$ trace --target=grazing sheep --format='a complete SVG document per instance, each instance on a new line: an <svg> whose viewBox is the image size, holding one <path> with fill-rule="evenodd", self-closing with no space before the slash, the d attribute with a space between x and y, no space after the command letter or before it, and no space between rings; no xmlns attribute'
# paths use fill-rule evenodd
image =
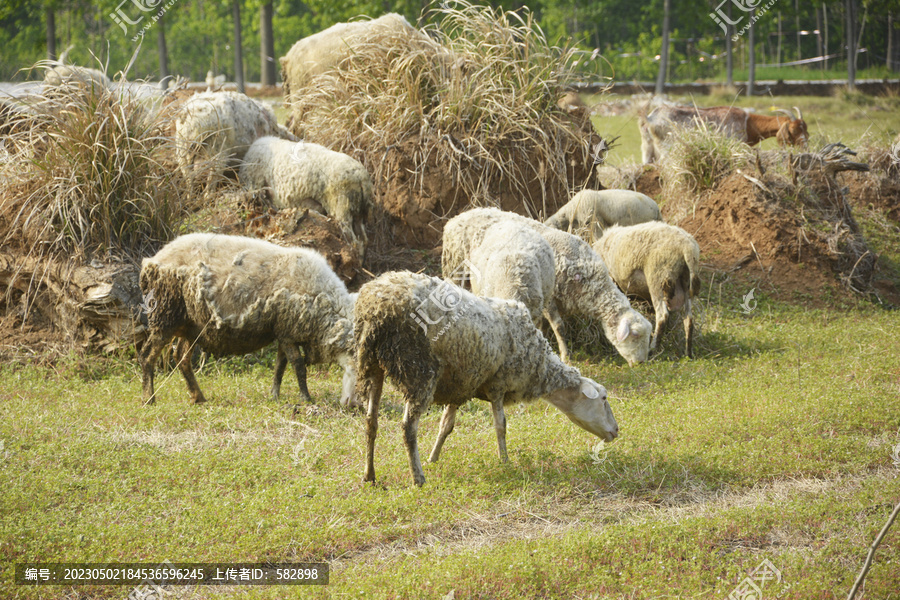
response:
<svg viewBox="0 0 900 600"><path fill-rule="evenodd" d="M295 137L278 124L273 111L261 102L237 92L221 91L199 93L191 96L180 106L175 123L176 160L188 177L195 158L201 151L211 155L221 152L224 163L219 171L219 175L227 168L237 168L253 142L262 136L276 136L296 141Z"/></svg>
<svg viewBox="0 0 900 600"><path fill-rule="evenodd" d="M552 228L526 217L492 208L479 208L464 212L450 220L445 227L443 235L442 270L444 274L456 272L470 255L471 249L480 243L488 227L502 221L514 221L530 227L541 235L550 245L554 253L556 279L553 300L561 316L581 315L600 321L606 337L631 366L647 359L652 328L648 320L631 307L626 297L614 283L601 257L585 242L576 236Z"/></svg>
<svg viewBox="0 0 900 600"><path fill-rule="evenodd" d="M556 337L562 360L568 363L568 353L562 332L562 321L553 299L556 277L553 249L545 239L530 227L516 221L502 221L490 226L485 232L482 241L470 251L467 266L473 272L466 274L471 286L472 292L479 296L503 298L522 302L528 310L536 326L540 326L542 318L547 318ZM451 278L454 274L444 272L444 278Z"/></svg>
<svg viewBox="0 0 900 600"><path fill-rule="evenodd" d="M633 295L652 302L656 317L656 324L651 343L651 349L655 347L662 329L668 318L669 311L684 310L683 322L686 338L686 355L692 357L693 320L692 315L692 299L699 288L699 247L695 239L681 228L658 222L649 222L625 227L614 226L606 230L602 238L594 243L594 249L603 257L615 282L626 294Z"/></svg>
<svg viewBox="0 0 900 600"><path fill-rule="evenodd" d="M418 420L431 403L445 406L439 434L429 460L437 462L444 441L453 430L457 408L474 397L491 402L501 461L507 461L504 405L545 398L577 425L609 442L618 435L618 426L607 401L605 388L561 362L534 325L526 308L519 302L492 298L480 298L444 280L407 272L389 272L362 286L356 303L354 324L358 350L358 391L367 401L367 445L365 480L375 482L374 452L379 406L385 373L391 377L407 401L403 421L404 439L415 484L421 486L425 481L417 446Z"/></svg>
<svg viewBox="0 0 900 600"><path fill-rule="evenodd" d="M280 208L311 208L336 220L357 250L362 260L367 242L366 222L374 197L372 181L365 167L358 161L349 156L312 143L291 141L267 136L258 139L250 146L239 172L240 182L251 188L270 187L273 192L273 203Z"/></svg>
<svg viewBox="0 0 900 600"><path fill-rule="evenodd" d="M293 364L303 400L310 401L306 380L306 364L337 362L344 367L343 389L340 404L345 407L355 403L355 372L352 321L353 298L319 253L308 248L285 248L254 238L199 233L182 236L166 245L153 257L143 260L140 283L146 304L149 336L138 352L143 374L143 392L146 403L154 402L154 364L160 352L175 337L180 337L177 350L179 365L194 403L205 401L191 368L190 359L193 343L217 355L244 354L258 350L278 340L278 349L272 395L278 399L282 377L288 360Z"/></svg>
<svg viewBox="0 0 900 600"><path fill-rule="evenodd" d="M66 64L69 51L72 47L68 47L60 56L58 60L39 63L46 65L43 84L45 89L61 86L65 84L74 84L86 87L110 88L112 83L108 76L101 70L69 64Z"/></svg>
<svg viewBox="0 0 900 600"><path fill-rule="evenodd" d="M649 197L639 192L628 190L581 190L570 201L544 222L547 226L578 235L585 231L588 243L600 238L604 229L614 225L631 225L644 222L661 220L660 210L655 202Z"/></svg>

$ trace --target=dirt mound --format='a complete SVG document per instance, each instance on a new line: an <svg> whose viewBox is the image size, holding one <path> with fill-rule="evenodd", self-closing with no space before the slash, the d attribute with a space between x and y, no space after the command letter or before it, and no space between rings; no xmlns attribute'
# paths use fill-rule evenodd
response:
<svg viewBox="0 0 900 600"><path fill-rule="evenodd" d="M852 290L864 293L872 291L872 281L877 257L866 245L838 186L831 178L819 173L807 173L802 185L795 187L789 179L770 172L769 175L732 173L698 199L673 194L662 208L664 218L693 234L700 245L702 262L717 270L751 280L781 299L821 305L826 297L849 297Z"/></svg>
<svg viewBox="0 0 900 600"><path fill-rule="evenodd" d="M848 197L853 206L864 209L870 208L882 213L892 221L900 223L900 177L890 175L883 171L873 170L873 172L865 173L849 173L845 175L843 181L849 188Z"/></svg>

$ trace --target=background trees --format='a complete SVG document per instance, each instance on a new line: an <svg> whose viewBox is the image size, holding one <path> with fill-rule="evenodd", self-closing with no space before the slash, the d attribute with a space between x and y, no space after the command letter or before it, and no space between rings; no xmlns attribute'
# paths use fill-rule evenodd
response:
<svg viewBox="0 0 900 600"><path fill-rule="evenodd" d="M69 57L79 64L95 64L91 51L115 74L140 47L130 78L159 79L166 72L202 81L209 70L235 81L235 15L239 16L243 76L248 81L269 80L279 70L276 62L297 39L360 15L376 16L391 11L405 15L412 22L417 22L430 3L423 0L201 0L6 0L0 7L0 80L11 80L21 68L73 46ZM776 0L763 12L768 2L758 2L759 18L755 26L757 78L791 78L811 76L827 68L834 77L850 73L848 58L858 49L855 65L861 76L885 77L900 70L900 0L864 0L814 1ZM603 59L592 65L594 72L621 80L653 81L659 72L665 0L638 3L630 0L504 0L490 3L495 7L513 10L528 6L550 39L582 47L588 53L599 47ZM719 9L738 22L732 30L738 35L750 17L730 0L708 0L700 2L671 1L668 80L726 79L726 34L710 15ZM746 31L733 42L735 80L746 79L749 60ZM153 19L163 10L165 23Z"/></svg>

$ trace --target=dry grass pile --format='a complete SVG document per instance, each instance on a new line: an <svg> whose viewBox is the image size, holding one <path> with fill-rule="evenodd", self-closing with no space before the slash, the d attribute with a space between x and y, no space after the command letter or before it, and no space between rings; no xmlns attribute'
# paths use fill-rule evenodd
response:
<svg viewBox="0 0 900 600"><path fill-rule="evenodd" d="M572 189L583 184L591 169L590 143L597 140L586 114L570 114L556 106L573 74L574 52L551 46L527 11L509 12L457 2L441 4L428 13L430 24L424 30L434 42L424 43L420 32L393 32L378 40L358 43L334 69L319 75L302 90L292 89L291 124L294 134L355 157L366 165L375 183L378 207L371 252L376 264L379 256L388 258L396 244L428 250L439 241L444 221L468 206L492 205L534 216L551 214L566 202Z"/></svg>
<svg viewBox="0 0 900 600"><path fill-rule="evenodd" d="M799 155L778 151L751 153L746 146L733 148L719 136L698 128L676 141L662 169L663 186L667 200L663 206L664 218L693 234L700 244L704 262L727 274L739 272L750 274L759 283L792 297L805 297L823 287L848 290L862 294L874 293L872 282L876 272L877 256L869 247L853 214L846 189L836 178L845 176L839 172L849 166L866 167L836 155L832 146ZM836 274L841 286L834 286Z"/></svg>
<svg viewBox="0 0 900 600"><path fill-rule="evenodd" d="M174 236L194 197L171 161L173 140L164 134L168 124L123 85L116 90L74 80L70 83L46 88L44 93L6 104L3 128L8 134L4 141L0 175L0 315L7 324L50 326L62 339L85 341L109 347L132 336L141 327L130 315L140 299L136 275L140 259Z"/></svg>

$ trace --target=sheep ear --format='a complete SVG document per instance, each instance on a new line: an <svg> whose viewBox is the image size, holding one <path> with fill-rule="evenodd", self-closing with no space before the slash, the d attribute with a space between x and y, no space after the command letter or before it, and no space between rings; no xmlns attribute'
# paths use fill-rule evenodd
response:
<svg viewBox="0 0 900 600"><path fill-rule="evenodd" d="M587 381L582 381L580 390L583 395L590 399L595 399L600 396L599 391L592 385Z"/></svg>
<svg viewBox="0 0 900 600"><path fill-rule="evenodd" d="M626 318L621 321L617 330L617 339L620 343L629 336L631 332L630 321Z"/></svg>

